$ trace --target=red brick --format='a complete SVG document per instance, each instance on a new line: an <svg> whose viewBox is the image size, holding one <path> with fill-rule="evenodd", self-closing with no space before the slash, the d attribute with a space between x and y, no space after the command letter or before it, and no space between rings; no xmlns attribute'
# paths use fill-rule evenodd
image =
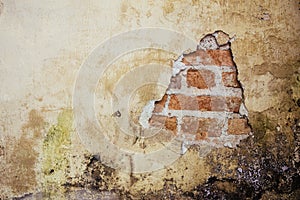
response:
<svg viewBox="0 0 300 200"><path fill-rule="evenodd" d="M169 109L172 110L197 110L199 109L198 100L197 102L197 97L193 96L177 95L173 95L175 94L171 95L169 103Z"/></svg>
<svg viewBox="0 0 300 200"><path fill-rule="evenodd" d="M167 117L166 121L165 122L165 128L168 130L172 130L170 131L176 132L177 130L177 118L175 117Z"/></svg>
<svg viewBox="0 0 300 200"><path fill-rule="evenodd" d="M184 55L184 58L182 62L187 65L207 65L226 66L234 66L234 62L233 62L230 50L206 50L208 51L202 50L198 50L189 54Z"/></svg>
<svg viewBox="0 0 300 200"><path fill-rule="evenodd" d="M170 89L180 89L181 87L181 82L182 78L181 75L177 74L179 75L174 76L176 77L171 77L171 78L169 86Z"/></svg>
<svg viewBox="0 0 300 200"><path fill-rule="evenodd" d="M212 96L211 99L211 107L210 111L224 111L238 113L239 111L240 106L242 101L241 98L237 97L228 97L216 96Z"/></svg>
<svg viewBox="0 0 300 200"><path fill-rule="evenodd" d="M229 119L228 122L228 134L238 135L245 134L249 134L251 132L251 128L249 126L247 122L247 119L243 118L235 118L233 119Z"/></svg>
<svg viewBox="0 0 300 200"><path fill-rule="evenodd" d="M198 102L197 103L199 107L199 110L202 111L211 111L212 109L212 98L209 96L198 96L197 98Z"/></svg>
<svg viewBox="0 0 300 200"><path fill-rule="evenodd" d="M164 128L164 126L167 116L157 115L152 115L150 119L149 118L149 122L150 126L158 128Z"/></svg>
<svg viewBox="0 0 300 200"><path fill-rule="evenodd" d="M208 53L214 61L215 63L215 65L220 66L234 66L234 64L230 50L208 50Z"/></svg>
<svg viewBox="0 0 300 200"><path fill-rule="evenodd" d="M172 94L170 100L169 105L169 109L172 110L190 110L211 111L225 111L238 113L242 101L241 98L237 97L232 97L210 96L194 96L176 95Z"/></svg>
<svg viewBox="0 0 300 200"><path fill-rule="evenodd" d="M158 128L160 128L168 130L175 132L177 131L177 121L176 117L170 117L159 115L152 115L149 121L150 126Z"/></svg>
<svg viewBox="0 0 300 200"><path fill-rule="evenodd" d="M227 111L231 112L238 113L242 102L242 99L239 97L226 97Z"/></svg>
<svg viewBox="0 0 300 200"><path fill-rule="evenodd" d="M180 100L181 98L179 97L184 95L172 95L171 94L169 103L168 107L169 106L168 108L171 110L181 110L182 108L180 104Z"/></svg>
<svg viewBox="0 0 300 200"><path fill-rule="evenodd" d="M207 96L188 96L177 94L179 95L171 95L170 101L169 104L169 109L172 110L193 110L210 111L211 109L211 97Z"/></svg>
<svg viewBox="0 0 300 200"><path fill-rule="evenodd" d="M241 86L240 85L238 81L237 80L237 73L235 72L223 72L222 75L222 81L224 86L227 87L233 87L237 88Z"/></svg>
<svg viewBox="0 0 300 200"><path fill-rule="evenodd" d="M166 93L160 101L156 101L155 104L155 106L153 112L156 113L162 112L163 109L167 100L168 95L167 97Z"/></svg>
<svg viewBox="0 0 300 200"><path fill-rule="evenodd" d="M188 117L183 117L181 127L182 132L185 134L195 134L197 139L197 137L202 139L206 137L216 137L220 136L222 132L222 128L224 125L224 123L223 122L213 118L202 118L192 117L186 116Z"/></svg>
<svg viewBox="0 0 300 200"><path fill-rule="evenodd" d="M208 137L217 137L221 135L222 133L222 128L224 125L225 124L217 119L209 118L200 118L199 121L199 128L200 132L206 132Z"/></svg>
<svg viewBox="0 0 300 200"><path fill-rule="evenodd" d="M189 69L187 72L187 84L190 88L190 86L199 88L200 89L206 89L215 86L215 75L213 71L207 70L202 69L202 70L193 69Z"/></svg>
<svg viewBox="0 0 300 200"><path fill-rule="evenodd" d="M220 111L235 112L235 113L239 112L239 110L241 103L241 98L237 97L231 97L213 96L198 96L197 98L198 100L199 110L204 111Z"/></svg>

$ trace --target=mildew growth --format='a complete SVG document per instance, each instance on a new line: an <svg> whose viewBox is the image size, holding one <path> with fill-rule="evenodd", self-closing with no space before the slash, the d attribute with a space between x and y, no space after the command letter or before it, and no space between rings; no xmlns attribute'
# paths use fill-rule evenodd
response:
<svg viewBox="0 0 300 200"><path fill-rule="evenodd" d="M70 110L65 110L59 114L58 119L56 125L51 126L44 140L43 145L43 167L42 165L44 193L51 195L57 189L61 189L57 186L64 184L67 180L69 165L69 151L71 143L71 134L73 130L72 126L73 118L73 112Z"/></svg>

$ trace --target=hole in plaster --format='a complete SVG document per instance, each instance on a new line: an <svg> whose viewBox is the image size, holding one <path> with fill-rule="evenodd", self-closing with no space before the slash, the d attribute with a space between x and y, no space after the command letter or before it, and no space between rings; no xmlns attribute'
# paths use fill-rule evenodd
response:
<svg viewBox="0 0 300 200"><path fill-rule="evenodd" d="M173 132L183 140L182 152L186 151L188 146L194 144L203 145L207 145L211 147L217 147L226 146L232 148L234 147L251 132L247 117L248 113L244 104L243 91L237 77L237 69L233 60L230 45L234 38L220 30L206 36L199 41L196 51L181 55L177 60L173 62L172 71L168 88L158 101L152 100L147 103L142 112L139 118L139 122L143 129L159 128L168 130Z"/></svg>

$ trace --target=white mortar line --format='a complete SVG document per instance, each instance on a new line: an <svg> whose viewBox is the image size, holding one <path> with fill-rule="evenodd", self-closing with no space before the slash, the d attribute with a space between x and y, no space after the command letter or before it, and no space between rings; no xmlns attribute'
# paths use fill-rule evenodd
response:
<svg viewBox="0 0 300 200"><path fill-rule="evenodd" d="M208 111L190 110L169 110L169 112L171 115L172 116L180 117L181 118L186 116L202 118L213 118L221 120L225 117L229 116L228 115L226 111L219 112L213 111Z"/></svg>
<svg viewBox="0 0 300 200"><path fill-rule="evenodd" d="M231 97L229 96L238 97L242 97L242 89L240 88L235 88L229 87L231 88L222 86L222 88L219 86L214 87L209 89L198 89L193 87L181 89L171 89L167 91L167 94L182 94L188 96L199 96L204 95L208 96L212 96Z"/></svg>
<svg viewBox="0 0 300 200"><path fill-rule="evenodd" d="M168 116L168 110L170 99L171 98L169 94L167 97L167 99L165 103L164 107L161 113L162 113L162 115Z"/></svg>
<svg viewBox="0 0 300 200"><path fill-rule="evenodd" d="M234 66L224 66L208 65L188 65L186 66L188 70L189 69L191 68L194 69L203 69L215 71L215 70L219 70L225 72L234 72L236 71L236 67Z"/></svg>
<svg viewBox="0 0 300 200"><path fill-rule="evenodd" d="M228 132L228 121L229 115L230 117L232 113L227 112L226 115L226 117L224 119L224 126L222 128L222 134L221 135L227 136L228 135L227 130Z"/></svg>

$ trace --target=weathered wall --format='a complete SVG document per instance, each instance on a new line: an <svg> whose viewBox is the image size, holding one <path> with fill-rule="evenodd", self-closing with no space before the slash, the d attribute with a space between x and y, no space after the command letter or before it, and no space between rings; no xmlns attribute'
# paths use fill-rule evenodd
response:
<svg viewBox="0 0 300 200"><path fill-rule="evenodd" d="M193 40L197 41L207 34L218 30L222 30L235 38L232 47L233 56L239 72L238 77L244 89L245 104L249 112L249 119L255 133L255 138L263 138L265 143L275 143L272 137L276 130L284 132L289 142L293 142L291 127L299 117L300 91L299 33L300 25L300 6L297 0L247 1L234 0L230 1L215 0L197 1L66 1L20 1L2 0L0 4L0 78L1 82L0 99L1 103L0 114L0 198L6 198L33 193L38 197L42 196L67 197L78 193L66 190L86 185L104 190L117 189L135 194L172 187L174 182L178 190L188 190L204 182L214 174L213 170L219 164L216 158L221 157L226 149L218 151L215 157L199 158L198 152L206 149L193 149L189 151L172 165L153 173L137 174L129 174L105 167L93 159L87 148L78 137L74 123L72 106L75 83L82 64L88 56L99 44L115 35L138 28L155 27L170 29L182 33ZM136 67L151 63L153 61L167 67L178 55L152 49L126 55L111 65L97 87L96 98L101 99L101 87L106 84L104 91L108 93L125 73L133 71ZM159 99L166 87L158 88L142 88L139 97L132 100L146 102L152 99ZM228 170L220 171L229 177L236 167L238 161L228 156L221 164ZM140 114L144 104L134 109ZM101 105L94 106L101 111ZM137 147L132 147L132 151L137 151ZM141 71L136 75L144 75Z"/></svg>

